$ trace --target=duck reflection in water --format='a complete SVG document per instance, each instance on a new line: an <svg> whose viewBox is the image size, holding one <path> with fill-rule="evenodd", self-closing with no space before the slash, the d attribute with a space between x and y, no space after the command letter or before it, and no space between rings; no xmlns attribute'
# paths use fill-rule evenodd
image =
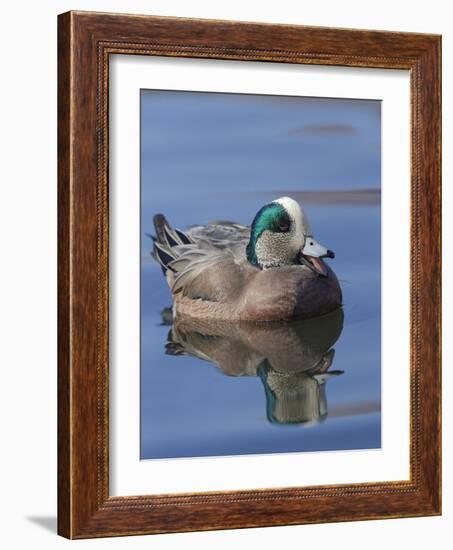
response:
<svg viewBox="0 0 453 550"><path fill-rule="evenodd" d="M215 320L207 320L181 317L176 320L169 331L165 352L170 355L189 355L215 364L226 376L258 376L263 384L265 392L266 412L269 422L276 424L314 424L325 419L328 413L326 393L326 383L329 378L342 374L341 370L331 370L335 354L333 347L340 336L343 328L343 310L340 308L328 314L307 320L256 324ZM164 310L163 319L166 324L172 323L170 310Z"/></svg>

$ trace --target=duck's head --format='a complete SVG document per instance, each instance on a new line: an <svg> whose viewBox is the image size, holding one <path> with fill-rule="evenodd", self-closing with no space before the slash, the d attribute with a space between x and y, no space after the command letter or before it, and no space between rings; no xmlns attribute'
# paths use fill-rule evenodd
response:
<svg viewBox="0 0 453 550"><path fill-rule="evenodd" d="M322 259L325 257L334 258L334 253L317 242L313 237L308 220L303 210L296 201L288 197L281 197L262 207L255 216L251 228L250 240L247 246L247 260L260 269L265 269L290 265L303 264L319 275L326 276L328 271Z"/></svg>

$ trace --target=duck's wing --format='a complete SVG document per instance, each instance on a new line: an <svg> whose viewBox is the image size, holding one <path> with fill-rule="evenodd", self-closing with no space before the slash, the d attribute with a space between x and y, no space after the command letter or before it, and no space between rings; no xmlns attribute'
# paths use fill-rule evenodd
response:
<svg viewBox="0 0 453 550"><path fill-rule="evenodd" d="M154 217L156 233L154 240L153 256L161 265L174 295L178 294L193 299L200 299L212 302L228 301L236 297L243 283L246 270L245 261L245 247L248 240L249 231L246 227L230 222L214 222L205 226L196 226L185 232L172 228L163 215L159 214Z"/></svg>
<svg viewBox="0 0 453 550"><path fill-rule="evenodd" d="M212 247L192 248L182 253L167 265L172 271L172 291L175 296L179 293L183 296L193 299L200 299L212 302L227 302L236 298L242 287L246 273L243 264L230 248L220 248Z"/></svg>

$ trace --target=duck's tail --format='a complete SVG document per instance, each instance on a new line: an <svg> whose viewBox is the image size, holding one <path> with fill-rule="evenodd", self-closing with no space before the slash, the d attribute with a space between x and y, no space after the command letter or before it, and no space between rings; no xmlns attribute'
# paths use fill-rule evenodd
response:
<svg viewBox="0 0 453 550"><path fill-rule="evenodd" d="M169 264L181 254L181 247L185 245L189 245L194 243L191 237L179 229L172 228L163 214L156 214L153 219L156 236L149 235L153 241L153 249L151 254L161 266L164 273L170 268Z"/></svg>

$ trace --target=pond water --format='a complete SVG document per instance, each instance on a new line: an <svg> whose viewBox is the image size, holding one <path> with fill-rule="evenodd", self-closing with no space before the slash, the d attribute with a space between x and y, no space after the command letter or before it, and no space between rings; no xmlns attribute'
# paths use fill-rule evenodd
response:
<svg viewBox="0 0 453 550"><path fill-rule="evenodd" d="M380 102L349 100L329 100L147 91L142 93L141 421L141 459L379 448L381 444L380 287ZM212 323L207 326L173 324L167 309L171 304L171 295L160 268L150 256L151 242L144 233L153 233L152 216L159 211L165 214L172 225L182 229L192 224L223 218L249 225L258 208L281 195L290 195L304 205L316 239L337 254L335 260L327 260L339 278L343 293L344 310L314 320L263 327Z"/></svg>

